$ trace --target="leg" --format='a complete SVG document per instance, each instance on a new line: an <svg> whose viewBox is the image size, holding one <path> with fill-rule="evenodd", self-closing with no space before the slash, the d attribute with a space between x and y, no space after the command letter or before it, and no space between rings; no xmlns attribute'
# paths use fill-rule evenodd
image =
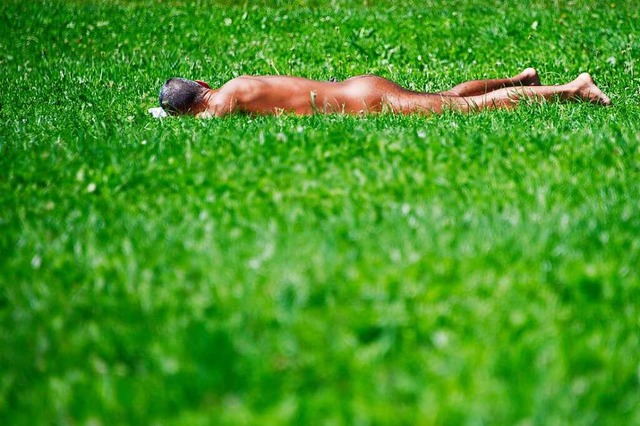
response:
<svg viewBox="0 0 640 426"><path fill-rule="evenodd" d="M527 68L520 73L512 78L483 80L475 80L462 83L446 91L439 93L448 96L461 96L463 97L481 95L499 89L509 87L532 86L540 86L540 80L537 71L533 68Z"/></svg>
<svg viewBox="0 0 640 426"><path fill-rule="evenodd" d="M539 101L542 100L548 101L556 98L563 101L581 100L602 105L610 105L611 101L595 84L591 76L587 73L583 73L575 80L567 84L559 86L542 86L520 87L505 88L496 90L487 94L467 97L450 97L444 104L463 111L471 111L477 109L511 108L516 107L520 99L526 98Z"/></svg>
<svg viewBox="0 0 640 426"><path fill-rule="evenodd" d="M403 113L438 113L448 108L465 112L487 109L506 108L512 108L516 107L520 99L526 98L536 100L553 100L557 98L562 101L581 100L602 105L610 105L611 101L595 84L589 74L584 73L572 82L559 86L536 86L503 88L481 95L464 97L456 96L447 96L443 94L420 94L397 96L388 96L386 100L390 107L395 111Z"/></svg>

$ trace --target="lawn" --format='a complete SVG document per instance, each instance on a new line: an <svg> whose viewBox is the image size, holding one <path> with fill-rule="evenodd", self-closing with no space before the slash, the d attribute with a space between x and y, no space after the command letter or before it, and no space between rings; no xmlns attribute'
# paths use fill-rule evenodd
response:
<svg viewBox="0 0 640 426"><path fill-rule="evenodd" d="M508 2L477 0L199 2L6 0L0 6L0 425L93 424L238 425L242 424L603 425L640 424L640 73L640 11L635 2L547 1ZM215 86L241 74L294 74L323 80L373 72L415 90L438 91L467 79L511 76L528 66L536 66L545 84L561 84L588 70L615 105L609 109L588 104L526 104L515 110L433 116L295 116L151 119L146 109L157 105L158 89L169 76L200 78Z"/></svg>

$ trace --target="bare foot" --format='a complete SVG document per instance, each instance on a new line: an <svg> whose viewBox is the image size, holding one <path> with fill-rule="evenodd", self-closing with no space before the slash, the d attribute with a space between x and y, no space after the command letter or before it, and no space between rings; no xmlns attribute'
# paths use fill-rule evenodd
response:
<svg viewBox="0 0 640 426"><path fill-rule="evenodd" d="M576 94L578 98L597 104L608 106L611 105L611 99L607 96L597 87L589 73L581 73L571 84L575 85L577 90Z"/></svg>
<svg viewBox="0 0 640 426"><path fill-rule="evenodd" d="M534 68L529 67L524 70L512 79L520 83L524 86L540 86L541 82L537 70Z"/></svg>

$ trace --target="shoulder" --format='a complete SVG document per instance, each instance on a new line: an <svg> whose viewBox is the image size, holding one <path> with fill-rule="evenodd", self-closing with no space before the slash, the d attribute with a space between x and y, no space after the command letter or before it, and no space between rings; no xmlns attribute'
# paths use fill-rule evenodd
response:
<svg viewBox="0 0 640 426"><path fill-rule="evenodd" d="M233 97L242 102L247 102L259 96L266 86L265 82L258 78L250 76L241 76L231 79L221 87L220 91L225 94Z"/></svg>
<svg viewBox="0 0 640 426"><path fill-rule="evenodd" d="M253 90L265 83L259 79L255 77L249 76L240 76L234 78L230 80L221 87L221 90L227 92L240 92L244 91Z"/></svg>

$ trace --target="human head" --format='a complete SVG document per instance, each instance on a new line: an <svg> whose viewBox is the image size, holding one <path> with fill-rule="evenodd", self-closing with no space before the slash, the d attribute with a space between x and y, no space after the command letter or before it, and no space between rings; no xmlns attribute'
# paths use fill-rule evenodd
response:
<svg viewBox="0 0 640 426"><path fill-rule="evenodd" d="M166 81L160 91L159 98L160 106L168 113L173 115L184 114L196 114L204 107L204 96L209 88L206 83L199 81L194 81L182 78L176 77Z"/></svg>

